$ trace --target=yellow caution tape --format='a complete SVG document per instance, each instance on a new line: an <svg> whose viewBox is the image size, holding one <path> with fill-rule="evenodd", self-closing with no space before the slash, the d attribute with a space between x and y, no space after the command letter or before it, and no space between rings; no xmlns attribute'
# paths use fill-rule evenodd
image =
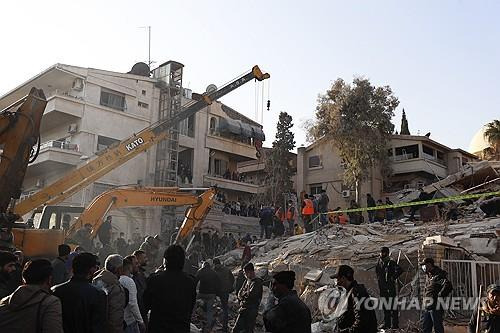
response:
<svg viewBox="0 0 500 333"><path fill-rule="evenodd" d="M470 194L455 196L441 198L412 202L403 203L388 205L383 205L372 207L368 207L352 209L341 210L328 212L319 214L323 214L347 213L356 212L360 212L393 208L397 208L437 203L448 202L457 200L474 199L486 196L500 196L500 191L495 191L497 192L492 192L476 194Z"/></svg>

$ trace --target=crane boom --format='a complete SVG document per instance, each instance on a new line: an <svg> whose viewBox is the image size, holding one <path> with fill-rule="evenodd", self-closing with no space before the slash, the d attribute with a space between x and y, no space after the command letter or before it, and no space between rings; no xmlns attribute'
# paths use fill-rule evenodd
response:
<svg viewBox="0 0 500 333"><path fill-rule="evenodd" d="M246 83L254 79L261 81L270 78L269 73L263 73L258 66L254 66L251 71L213 92L202 95L202 99L191 104L183 108L183 110L171 118L157 122L113 146L109 147L92 160L83 166L78 168L64 176L59 180L20 202L14 207L14 213L22 216L43 205L54 205L62 201L139 154L145 151L163 139L167 138L167 130L180 121L186 119L208 105Z"/></svg>

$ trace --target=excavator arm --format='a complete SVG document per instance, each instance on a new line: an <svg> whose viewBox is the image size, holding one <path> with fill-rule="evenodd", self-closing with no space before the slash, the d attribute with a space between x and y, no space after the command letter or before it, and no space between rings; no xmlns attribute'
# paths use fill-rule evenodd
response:
<svg viewBox="0 0 500 333"><path fill-rule="evenodd" d="M251 71L238 78L216 91L203 95L201 99L186 106L177 114L173 117L156 123L148 127L113 146L109 147L85 165L69 173L57 181L17 204L14 210L15 213L21 216L43 205L54 205L62 201L91 183L108 173L167 137L168 129L180 121L186 119L219 98L227 94L248 82L254 79L261 81L269 78L270 75L261 71L258 66L254 66Z"/></svg>
<svg viewBox="0 0 500 333"><path fill-rule="evenodd" d="M0 222L8 223L12 223L18 218L8 213L9 207L12 200L20 197L22 185L30 157L34 160L38 150L32 158L31 154L32 148L36 143L40 144L39 138L41 119L47 103L46 99L42 90L32 88L28 95L0 112L0 147L2 150L0 161Z"/></svg>
<svg viewBox="0 0 500 333"><path fill-rule="evenodd" d="M199 225L208 213L213 204L213 200L216 192L215 188L208 189L199 196L183 191L176 187L125 187L107 191L96 197L82 213L74 224L67 230L67 238L72 238L77 230L87 224L92 224L92 230L91 238L94 238L103 222L104 216L111 210L129 207L170 206L191 206L188 210L182 228L183 234L189 234L194 226Z"/></svg>

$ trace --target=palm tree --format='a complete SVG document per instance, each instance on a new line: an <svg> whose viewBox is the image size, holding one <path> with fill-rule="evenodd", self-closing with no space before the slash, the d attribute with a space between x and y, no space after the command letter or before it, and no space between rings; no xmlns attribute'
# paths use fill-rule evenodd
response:
<svg viewBox="0 0 500 333"><path fill-rule="evenodd" d="M493 120L493 121L487 124L486 127L484 134L485 139L487 139L493 149L495 157L495 159L499 159L500 155L500 120Z"/></svg>

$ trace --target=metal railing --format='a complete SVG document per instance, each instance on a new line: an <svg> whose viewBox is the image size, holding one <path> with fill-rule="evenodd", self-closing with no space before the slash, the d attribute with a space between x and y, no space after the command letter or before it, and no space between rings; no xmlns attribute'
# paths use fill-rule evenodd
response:
<svg viewBox="0 0 500 333"><path fill-rule="evenodd" d="M441 266L448 274L448 278L453 286L452 297L457 297L465 299L471 298L477 298L479 295L479 289L482 284L484 291L488 285L500 282L500 262L488 261L455 260L447 259L443 259L441 262ZM472 311L468 310L463 310L464 314L471 314Z"/></svg>
<svg viewBox="0 0 500 333"><path fill-rule="evenodd" d="M40 150L51 148L56 148L78 152L79 148L77 144L73 144L64 142L64 141L51 140L46 142L45 142L40 145Z"/></svg>

